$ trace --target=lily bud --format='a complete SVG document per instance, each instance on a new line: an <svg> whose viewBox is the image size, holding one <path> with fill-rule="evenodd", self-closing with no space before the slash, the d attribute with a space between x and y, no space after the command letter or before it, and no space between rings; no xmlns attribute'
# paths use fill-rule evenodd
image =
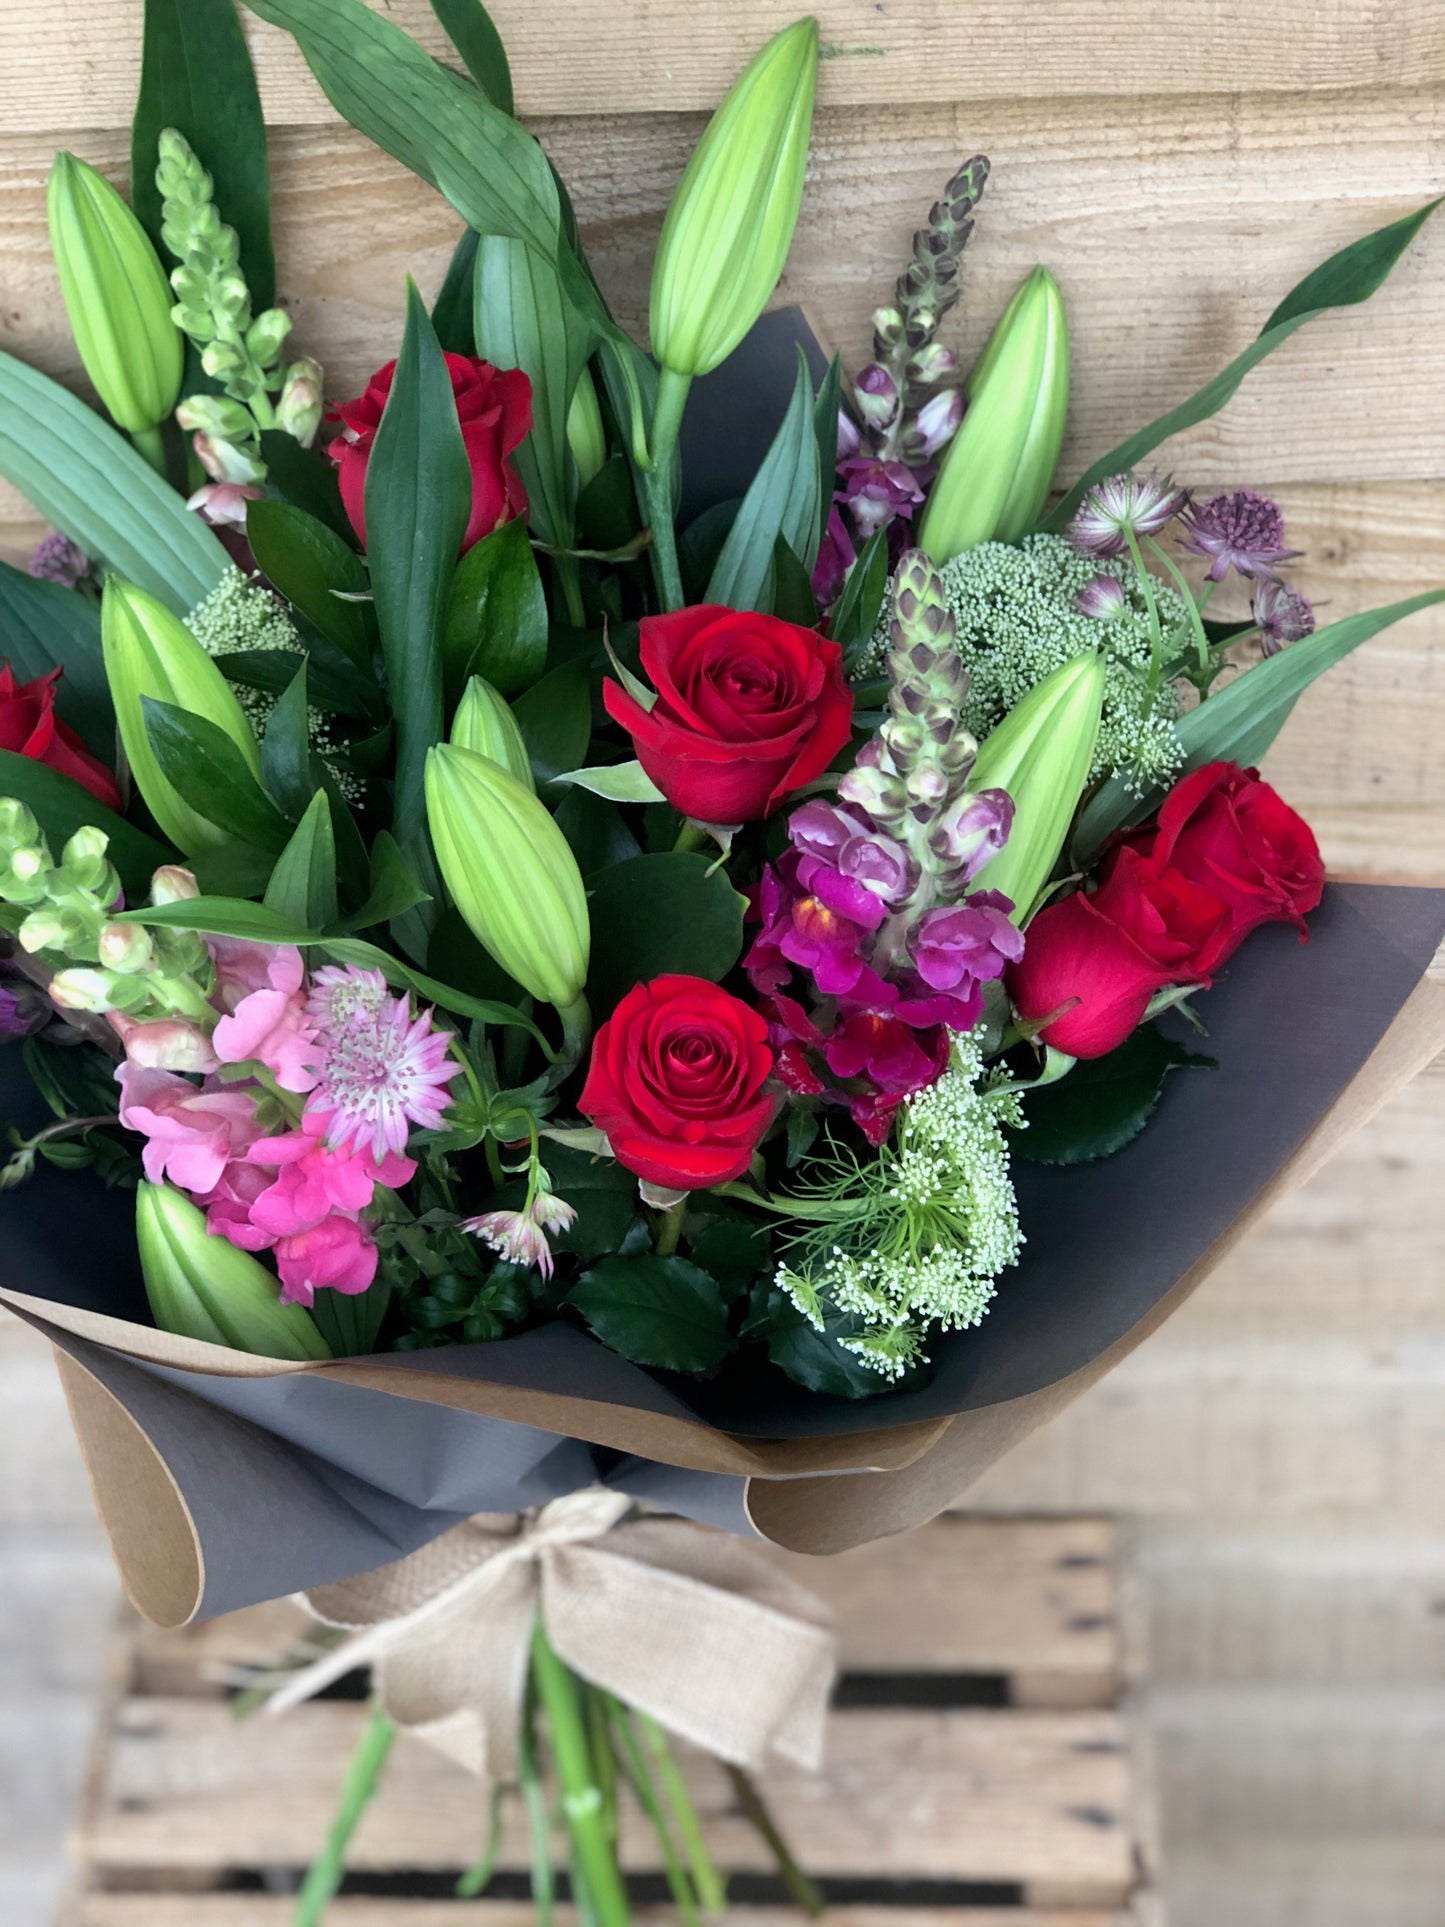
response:
<svg viewBox="0 0 1445 1927"><path fill-rule="evenodd" d="M754 58L715 113L694 152L668 210L654 263L650 305L651 349L663 367L687 378L708 372L733 351L759 317L782 272L798 216L804 182L818 65L818 23L808 16L780 32Z"/></svg>
<svg viewBox="0 0 1445 1927"><path fill-rule="evenodd" d="M251 773L260 781L260 760L254 735L234 693L212 659L179 620L149 593L114 576L107 584L102 599L102 651L119 731L135 784L164 834L186 854L227 844L228 836L184 801L162 773L150 745L144 719L143 698L151 697L203 717L224 731L236 745Z"/></svg>
<svg viewBox="0 0 1445 1927"><path fill-rule="evenodd" d="M1046 502L1062 443L1068 395L1069 351L1065 314L1057 284L1045 268L1036 268L1011 300L965 385L967 405L961 426L945 453L917 534L920 546L940 564L986 540L1014 541L1032 527Z"/></svg>
<svg viewBox="0 0 1445 1927"><path fill-rule="evenodd" d="M264 1357L298 1361L324 1360L332 1356L308 1313L300 1306L280 1304L278 1280L255 1257L207 1231L205 1213L179 1192L166 1185L141 1182L137 1188L136 1231L143 1276L152 1313L161 1330Z"/></svg>
<svg viewBox="0 0 1445 1927"><path fill-rule="evenodd" d="M324 376L321 364L311 357L302 357L288 365L281 393L276 405L276 425L289 434L303 447L311 448L320 425L324 408L323 385Z"/></svg>
<svg viewBox="0 0 1445 1927"><path fill-rule="evenodd" d="M535 782L524 738L511 708L494 688L481 677L471 677L456 709L449 740L458 747L489 758L500 765L516 780L535 794Z"/></svg>
<svg viewBox="0 0 1445 1927"><path fill-rule="evenodd" d="M970 782L976 790L1003 789L1013 801L1014 813L1006 847L977 874L974 888L1000 891L1013 902L1012 921L1025 923L1062 850L1092 764L1104 699L1105 663L1091 652L1056 670L1021 701L979 747Z"/></svg>
<svg viewBox="0 0 1445 1927"><path fill-rule="evenodd" d="M114 421L134 436L152 429L172 412L179 394L183 367L183 341L171 319L171 298L163 268L140 222L118 193L96 170L67 152L57 155L50 175L47 204L51 241L65 307L84 367Z"/></svg>
<svg viewBox="0 0 1445 1927"><path fill-rule="evenodd" d="M580 487L585 488L600 470L607 459L606 437L595 385L589 371L584 368L570 403L566 426L568 444L577 467Z"/></svg>
<svg viewBox="0 0 1445 1927"><path fill-rule="evenodd" d="M496 960L531 995L565 1010L578 1002L586 980L590 949L590 929L583 881L571 849L545 806L495 760L454 745L441 745L428 754L425 779L429 826L442 876L467 926Z"/></svg>

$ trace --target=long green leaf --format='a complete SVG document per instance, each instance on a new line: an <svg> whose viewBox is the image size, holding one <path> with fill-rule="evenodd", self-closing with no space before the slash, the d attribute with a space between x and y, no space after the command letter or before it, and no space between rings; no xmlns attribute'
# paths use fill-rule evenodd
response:
<svg viewBox="0 0 1445 1927"><path fill-rule="evenodd" d="M7 354L0 354L0 474L22 492L41 515L73 539L88 555L159 598L176 614L184 616L211 592L230 562L225 550L201 517L191 512L126 439L59 384Z"/></svg>
<svg viewBox="0 0 1445 1927"><path fill-rule="evenodd" d="M18 753L0 750L0 797L16 797L34 813L57 859L65 842L76 830L89 825L103 830L109 839L108 852L128 896L143 894L154 869L176 860L175 852L96 801L88 791L68 777Z"/></svg>
<svg viewBox="0 0 1445 1927"><path fill-rule="evenodd" d="M774 545L780 534L796 556L802 559L810 543L818 497L819 457L813 419L813 398L809 366L799 350L796 385L782 423L763 462L748 489L711 576L704 600L743 610L760 609L769 583Z"/></svg>
<svg viewBox="0 0 1445 1927"><path fill-rule="evenodd" d="M475 270L480 237L474 229L466 226L457 242L432 309L432 321L442 348L447 352L471 356L477 354L473 322Z"/></svg>
<svg viewBox="0 0 1445 1927"><path fill-rule="evenodd" d="M274 587L359 668L369 672L376 625L369 603L343 599L365 594L369 587L366 569L357 553L323 522L285 501L263 498L250 504L246 520L246 535L260 569Z"/></svg>
<svg viewBox="0 0 1445 1927"><path fill-rule="evenodd" d="M92 598L53 583L38 580L7 564L0 563L0 660L8 659L15 677L24 683L60 667L63 673L56 690L56 712L62 720L77 732L91 751L107 763L114 761L116 742L115 719L101 653L99 604Z"/></svg>
<svg viewBox="0 0 1445 1927"><path fill-rule="evenodd" d="M141 698L148 740L162 776L195 814L239 841L278 854L290 837L291 827L258 784L233 740L210 719L150 697Z"/></svg>
<svg viewBox="0 0 1445 1927"><path fill-rule="evenodd" d="M481 0L431 0L434 13L464 61L472 77L492 104L509 115L514 112L513 86L508 59L502 38Z"/></svg>
<svg viewBox="0 0 1445 1927"><path fill-rule="evenodd" d="M1301 281L1276 308L1254 342L1184 403L1142 428L1093 464L1042 523L1045 530L1059 530L1069 522L1087 490L1104 478L1133 468L1164 440L1214 415L1231 399L1248 373L1306 322L1333 308L1361 303L1376 292L1422 226L1445 197L1440 197L1414 212L1343 247Z"/></svg>
<svg viewBox="0 0 1445 1927"><path fill-rule="evenodd" d="M270 228L269 173L263 114L251 62L233 0L146 0L141 81L132 130L132 192L134 209L167 265L170 259L161 242L161 199L155 183L160 131L171 126L183 134L213 178L215 203L240 240L240 265L249 287L255 312L271 307L275 297L275 272Z"/></svg>
<svg viewBox="0 0 1445 1927"><path fill-rule="evenodd" d="M1426 607L1445 601L1445 589L1438 589L1338 621L1252 667L1184 717L1177 728L1186 752L1186 771L1223 759L1247 766L1257 763L1275 740L1304 688L1354 649L1394 623ZM1073 851L1075 859L1086 863L1114 831L1153 813L1164 795L1159 788L1143 798L1125 787L1118 777L1110 778L1091 801L1081 819Z"/></svg>
<svg viewBox="0 0 1445 1927"><path fill-rule="evenodd" d="M799 557L810 573L815 565L827 521L836 480L842 384L841 357L835 352L814 403L814 424L818 447L818 487L809 551Z"/></svg>
<svg viewBox="0 0 1445 1927"><path fill-rule="evenodd" d="M504 697L514 697L541 677L547 656L548 618L545 594L524 521L517 519L498 528L469 549L455 571L450 592L442 646L448 705L455 706L470 676L481 675Z"/></svg>
<svg viewBox="0 0 1445 1927"><path fill-rule="evenodd" d="M440 642L450 586L470 510L472 483L448 370L415 284L409 284L406 324L393 383L366 472L365 498L371 578L396 735L393 834L426 888L435 878L426 833L424 774L426 754L443 735L443 687Z"/></svg>
<svg viewBox="0 0 1445 1927"><path fill-rule="evenodd" d="M337 914L336 856L329 801L324 791L316 791L293 836L277 860L265 892L264 906L308 928L324 928L335 921Z"/></svg>

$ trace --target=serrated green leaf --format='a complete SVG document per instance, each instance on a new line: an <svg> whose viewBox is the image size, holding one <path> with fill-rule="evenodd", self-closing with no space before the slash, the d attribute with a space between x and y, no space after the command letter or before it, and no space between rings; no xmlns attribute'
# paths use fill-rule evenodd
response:
<svg viewBox="0 0 1445 1927"><path fill-rule="evenodd" d="M1061 1080L1025 1094L1022 1102L1028 1129L1010 1135L1015 1154L1037 1163L1060 1165L1081 1163L1114 1154L1137 1136L1157 1107L1166 1078L1175 1068L1212 1066L1212 1060L1193 1054L1152 1025L1141 1026L1116 1050L1103 1057L1078 1063Z"/></svg>
<svg viewBox="0 0 1445 1927"><path fill-rule="evenodd" d="M787 411L766 457L749 487L714 568L704 600L742 610L760 609L768 586L774 545L780 534L796 556L802 556L809 546L818 497L818 458L810 371L800 348L796 384Z"/></svg>
<svg viewBox="0 0 1445 1927"><path fill-rule="evenodd" d="M141 703L148 741L163 778L194 813L230 836L259 849L279 853L290 838L291 826L262 790L233 740L210 720L148 696Z"/></svg>
<svg viewBox="0 0 1445 1927"><path fill-rule="evenodd" d="M566 1299L603 1343L638 1365L696 1375L714 1370L733 1348L724 1301L715 1281L698 1267L678 1257L606 1258L586 1271Z"/></svg>
<svg viewBox="0 0 1445 1927"><path fill-rule="evenodd" d="M184 616L209 594L230 564L226 551L201 517L186 510L182 500L118 431L57 383L9 355L0 353L0 475L15 486L42 516L73 539L87 555L160 599L175 615Z"/></svg>
<svg viewBox="0 0 1445 1927"><path fill-rule="evenodd" d="M324 791L317 790L289 842L277 860L265 892L264 906L309 929L324 929L335 922L337 914L336 852L329 801Z"/></svg>
<svg viewBox="0 0 1445 1927"><path fill-rule="evenodd" d="M109 766L115 761L117 729L101 652L99 604L92 598L54 583L41 581L0 561L0 661L7 659L16 678L24 683L60 668L63 673L55 691L55 710L60 719L77 732L91 751Z"/></svg>
<svg viewBox="0 0 1445 1927"><path fill-rule="evenodd" d="M322 521L287 502L264 498L249 505L245 532L259 567L274 587L359 669L369 673L376 628L373 605L343 600L342 595L365 594L369 588L368 572L359 555Z"/></svg>
<svg viewBox="0 0 1445 1927"><path fill-rule="evenodd" d="M674 971L719 983L741 955L744 902L722 871L697 852L667 852L639 856L596 873L588 880L592 945L588 992L599 1014L610 1011L634 985Z"/></svg>
<svg viewBox="0 0 1445 1927"><path fill-rule="evenodd" d="M826 1314L823 1331L816 1330L782 1291L770 1286L767 1296L767 1310L763 1319L750 1324L750 1332L762 1325L771 1362L797 1383L813 1392L854 1401L898 1389L897 1384L868 1366L854 1353L844 1348L839 1339L862 1329L858 1320L834 1313Z"/></svg>

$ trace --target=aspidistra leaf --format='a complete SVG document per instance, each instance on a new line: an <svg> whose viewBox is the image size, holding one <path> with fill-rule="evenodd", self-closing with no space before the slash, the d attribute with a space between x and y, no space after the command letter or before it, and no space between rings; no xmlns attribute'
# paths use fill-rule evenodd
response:
<svg viewBox="0 0 1445 1927"><path fill-rule="evenodd" d="M431 0L434 13L463 60L471 76L494 106L506 114L514 113L513 87L508 59L502 38L481 0Z"/></svg>

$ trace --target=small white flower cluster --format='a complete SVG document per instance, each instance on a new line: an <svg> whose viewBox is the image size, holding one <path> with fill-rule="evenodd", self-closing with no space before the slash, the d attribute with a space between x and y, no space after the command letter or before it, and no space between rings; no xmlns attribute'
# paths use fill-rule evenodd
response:
<svg viewBox="0 0 1445 1927"><path fill-rule="evenodd" d="M186 626L211 656L219 657L244 651L270 651L303 656L307 651L275 595L259 581L248 577L235 565L228 567L214 589L186 617ZM339 756L340 747L331 735L331 718L313 706L307 713L312 746L327 765L347 802L360 801L362 782ZM258 738L263 733L277 700L275 693L241 684L232 684L235 696Z"/></svg>
<svg viewBox="0 0 1445 1927"><path fill-rule="evenodd" d="M805 1235L794 1250L811 1249L800 1270L781 1264L776 1282L820 1331L828 1309L863 1322L863 1331L838 1341L878 1372L894 1379L925 1356L921 1342L930 1325L953 1330L978 1325L993 1295L999 1274L1017 1261L1023 1243L1003 1126L1023 1127L1018 1096L1009 1088L992 1088L984 1073L981 1047L972 1037L956 1038L951 1066L940 1080L903 1107L893 1146L885 1147L875 1168L859 1172L856 1213L839 1236L835 1226Z"/></svg>
<svg viewBox="0 0 1445 1927"><path fill-rule="evenodd" d="M1183 762L1174 725L1180 710L1177 691L1167 679L1152 694L1146 686L1152 651L1147 608L1134 564L1127 556L1105 561L1084 554L1059 535L1034 535L1016 545L988 542L959 555L940 569L946 597L957 624L957 647L972 676L962 721L980 741L1029 693L1051 673L1091 647L1104 650L1106 683L1102 720L1091 777L1115 770L1141 791L1169 782ZM1074 599L1101 575L1115 578L1126 592L1122 606L1108 619L1080 612ZM1187 617L1183 599L1163 582L1153 584L1165 637L1181 631ZM887 647L887 622L881 621L870 646L869 666L882 667Z"/></svg>

